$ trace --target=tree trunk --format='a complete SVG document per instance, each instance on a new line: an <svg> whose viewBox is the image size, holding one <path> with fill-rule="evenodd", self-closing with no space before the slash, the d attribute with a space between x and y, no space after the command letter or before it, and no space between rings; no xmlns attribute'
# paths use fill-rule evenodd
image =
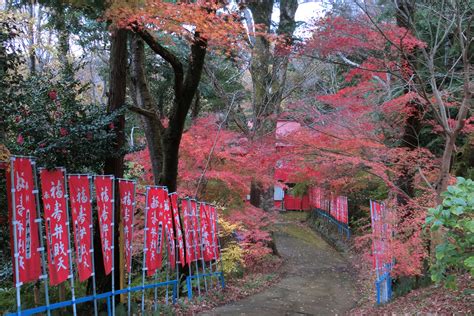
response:
<svg viewBox="0 0 474 316"><path fill-rule="evenodd" d="M438 204L442 204L442 200L441 193L447 190L450 173L452 162L453 154L455 146L455 142L457 135L455 134L446 134L445 147L441 161L440 172L438 180L435 187L438 198Z"/></svg>
<svg viewBox="0 0 474 316"><path fill-rule="evenodd" d="M121 109L125 105L126 87L127 47L127 31L124 29L113 30L111 37L110 66L109 82L110 82L108 97L107 112L112 113ZM118 178L122 178L124 171L125 121L125 115L120 115L116 119L112 128L115 133L114 154L106 159L104 169L104 174L111 174ZM113 271L117 289L121 278L121 270L124 265L123 258L120 254L123 247L120 247L120 230L121 220L119 204L120 198L115 198L115 208L114 243L116 246L114 249L114 260L116 269ZM101 243L96 241L95 260L97 289L100 292L110 291L111 285L111 276L105 276L103 268L101 247ZM118 197L118 186L116 185L115 196ZM95 236L100 236L97 229ZM98 227L98 221L95 226ZM100 267L99 271L96 267Z"/></svg>
<svg viewBox="0 0 474 316"><path fill-rule="evenodd" d="M177 188L178 165L179 147L181 137L178 138L177 135L169 135L174 134L168 130L163 140L163 149L164 147L163 156L163 169L162 178L160 179L160 183L168 187L169 192L175 192Z"/></svg>
<svg viewBox="0 0 474 316"><path fill-rule="evenodd" d="M35 44L35 40L34 33L35 35L33 24L34 26L34 3L32 0L29 4L29 15L30 21L28 24L29 49L29 57L30 65L29 63L30 69L30 74L33 75L36 73L36 61Z"/></svg>
<svg viewBox="0 0 474 316"><path fill-rule="evenodd" d="M262 124L263 118L267 114L272 112L268 105L268 94L271 83L271 77L270 64L271 60L270 45L267 39L263 36L256 36L255 43L252 52L250 71L252 79L253 91L253 129L256 131L260 130ZM251 2L249 6L253 14L255 24L260 25L266 29L260 31L269 32L271 23L271 17L274 1L272 0L264 0L257 2Z"/></svg>
<svg viewBox="0 0 474 316"><path fill-rule="evenodd" d="M207 43L196 31L194 41L191 46L191 53L189 58L186 76L184 76L182 64L176 56L161 45L153 34L145 30L139 29L137 33L141 38L135 37L132 43L132 72L131 89L135 105L132 109L144 117L144 126L152 164L155 183L167 186L170 193L176 191L177 187L179 148L187 116L196 94L201 77L207 47ZM174 86L174 102L169 117L169 125L165 129L162 124L157 102L152 96L148 86L144 69L144 41L153 51L164 58L173 68L175 77Z"/></svg>
<svg viewBox="0 0 474 316"><path fill-rule="evenodd" d="M296 28L295 15L298 5L298 0L282 0L280 3L280 22L277 30L277 34L285 39L284 44L276 46L273 60L272 79L272 85L270 101L270 107L277 116L281 111L281 105L283 93L286 82L289 59L289 51L293 42L293 34Z"/></svg>
<svg viewBox="0 0 474 316"><path fill-rule="evenodd" d="M150 92L145 71L145 59L144 42L138 35L134 35L131 42L131 47L132 53L130 89L133 101L136 109L142 109L148 111L142 113L141 117L150 157L155 184L160 184L161 172L163 166L162 136L163 128L159 118L159 114L154 111L156 104Z"/></svg>
<svg viewBox="0 0 474 316"><path fill-rule="evenodd" d="M414 150L418 148L419 144L418 136L421 130L421 111L422 113L421 105L414 101L410 101L404 106L408 108L407 113L411 113L406 122L405 123L401 147L405 147L409 150ZM411 165L404 165L401 173L403 174L400 178L396 180L397 186L407 195L401 194L397 194L397 200L399 204L405 204L408 202L406 196L414 197L415 193L414 184L415 171ZM402 0L398 2L396 14L397 25L413 32L412 18L415 13L415 9L411 0ZM415 69L417 64L417 60L415 56L408 56L406 61L416 73ZM403 92L408 93L409 92L409 88L405 87Z"/></svg>

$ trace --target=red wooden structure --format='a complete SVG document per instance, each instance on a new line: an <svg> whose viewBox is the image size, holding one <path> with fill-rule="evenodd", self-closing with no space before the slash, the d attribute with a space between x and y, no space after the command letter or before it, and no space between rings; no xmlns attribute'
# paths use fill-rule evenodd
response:
<svg viewBox="0 0 474 316"><path fill-rule="evenodd" d="M275 190L274 207L281 210L298 210L309 211L311 208L310 203L310 199L308 194L302 197L298 197L291 194L288 189L283 190L276 185ZM281 153L288 150L291 150L292 145L284 141L283 138L289 134L295 132L301 128L300 123L290 120L278 120L276 130L276 151ZM292 172L292 165L286 161L281 160L276 163L274 176L275 180L289 186L295 183L291 178Z"/></svg>

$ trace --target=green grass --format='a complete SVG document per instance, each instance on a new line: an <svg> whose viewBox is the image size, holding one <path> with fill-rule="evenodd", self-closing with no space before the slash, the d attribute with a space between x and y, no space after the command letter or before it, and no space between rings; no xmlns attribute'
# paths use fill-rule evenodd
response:
<svg viewBox="0 0 474 316"><path fill-rule="evenodd" d="M295 224L286 224L284 225L279 225L276 229L280 232L301 240L308 243L317 246L318 248L327 246L324 240L317 236L310 228L306 227L299 226Z"/></svg>
<svg viewBox="0 0 474 316"><path fill-rule="evenodd" d="M299 211L288 211L286 212L281 214L283 220L290 221L296 221L298 222L307 220L308 214L307 212Z"/></svg>

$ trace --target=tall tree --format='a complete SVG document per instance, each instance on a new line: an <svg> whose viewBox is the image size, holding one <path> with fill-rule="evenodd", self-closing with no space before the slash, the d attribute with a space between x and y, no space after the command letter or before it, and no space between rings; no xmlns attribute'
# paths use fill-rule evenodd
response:
<svg viewBox="0 0 474 316"><path fill-rule="evenodd" d="M167 186L171 193L176 190L177 184L179 153L179 148L186 120L197 91L201 77L209 41L215 45L228 50L236 42L234 38L239 37L242 28L240 24L232 18L226 19L217 15L215 6L196 3L171 3L159 1L153 1L142 7L121 8L109 11L109 16L116 21L117 25L121 25L131 30L135 35L132 41L132 47L131 88L134 105L131 109L143 116L144 125L152 163L155 182ZM174 76L173 85L173 100L169 109L159 108L160 104L151 93L144 67L145 63L144 44L155 54L171 68ZM187 58L180 58L179 54L166 44L174 41L181 41L187 44L188 53ZM166 31L173 34L161 33L155 31Z"/></svg>
<svg viewBox="0 0 474 316"><path fill-rule="evenodd" d="M297 0L284 0L279 2L280 15L276 35L279 37L273 48L271 41L268 36L271 32L272 20L271 21L274 4L274 0L265 0L257 2L251 2L249 6L253 13L255 23L259 26L260 30L263 34L256 36L251 58L250 72L252 77L253 95L252 106L253 104L253 115L252 119L254 132L261 133L273 129L275 121L268 120L269 116L280 113L282 100L285 87L288 66L291 49L294 40L293 36L296 26L295 16L298 5Z"/></svg>

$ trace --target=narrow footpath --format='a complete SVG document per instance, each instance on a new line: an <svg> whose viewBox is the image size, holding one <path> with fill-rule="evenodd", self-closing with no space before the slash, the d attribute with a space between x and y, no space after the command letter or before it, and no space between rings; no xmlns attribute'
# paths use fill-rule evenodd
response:
<svg viewBox="0 0 474 316"><path fill-rule="evenodd" d="M216 308L201 315L273 315L343 315L356 305L356 291L348 263L343 256L328 244L317 234L305 225L291 219L291 216L284 216L282 222L276 224L275 240L279 253L284 259L284 275L280 282L257 294L236 302Z"/></svg>

